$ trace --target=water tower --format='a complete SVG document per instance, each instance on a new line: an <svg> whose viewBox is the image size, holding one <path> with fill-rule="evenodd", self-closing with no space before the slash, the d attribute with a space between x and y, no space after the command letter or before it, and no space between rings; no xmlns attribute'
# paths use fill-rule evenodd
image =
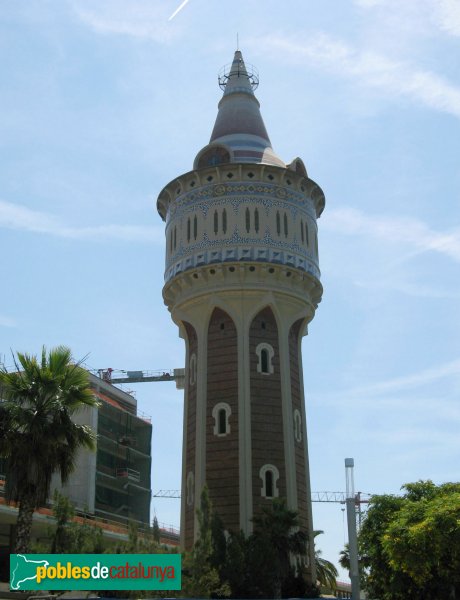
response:
<svg viewBox="0 0 460 600"><path fill-rule="evenodd" d="M254 93L259 81L255 69L244 63L241 52L236 50L232 64L222 70L218 79L223 91L210 141L196 156L192 170L175 178L161 192L156 206L166 225L166 259L164 299L186 345L186 361L181 522L182 545L189 550L197 536L196 512L203 486L207 484L215 512L219 513L227 530L252 532L252 517L277 497L285 497L289 507L299 512L301 526L311 533L312 524L301 342L322 295L318 257L317 219L325 206L323 190L309 177L300 157L287 164L274 153ZM309 559L313 563L313 543ZM296 118L285 114L281 118Z"/></svg>

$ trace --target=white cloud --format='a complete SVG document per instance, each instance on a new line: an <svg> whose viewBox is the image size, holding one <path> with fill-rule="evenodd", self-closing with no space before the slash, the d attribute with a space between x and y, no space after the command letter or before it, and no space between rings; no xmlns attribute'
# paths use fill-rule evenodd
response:
<svg viewBox="0 0 460 600"><path fill-rule="evenodd" d="M404 0L402 3L401 0L354 0L354 4L363 9L378 9L379 24L384 19L385 25L392 24L393 26L397 25L397 21L401 22L404 21L404 27L415 32L420 32L433 34L433 25L438 27L443 31L451 35L460 36L460 4L459 0Z"/></svg>
<svg viewBox="0 0 460 600"><path fill-rule="evenodd" d="M378 89L393 98L405 97L425 106L460 118L460 88L433 72L417 68L406 62L391 60L380 54L367 51L360 51L341 41L322 33L307 37L306 41L275 35L256 40L255 46L264 47L264 52L271 50L279 59L326 70L338 76L354 80L364 86Z"/></svg>
<svg viewBox="0 0 460 600"><path fill-rule="evenodd" d="M377 278L368 277L367 279L354 279L353 284L358 287L365 289L370 289L374 290L379 289L383 291L393 290L402 294L419 298L452 299L460 299L460 291L452 291L445 289L439 289L435 287L430 287L426 285L413 283L406 281L399 281L395 278L393 272L390 277L382 279L382 275L379 271Z"/></svg>
<svg viewBox="0 0 460 600"><path fill-rule="evenodd" d="M457 454L460 448L460 439L457 432L449 432L444 429L440 430L433 427L426 423L418 427L393 422L385 427L366 431L362 435L362 439L372 440L372 443L387 447L392 447L399 446L401 449L405 447L417 447L419 455L421 452L431 455L435 452L448 452ZM424 450L419 450L421 446Z"/></svg>
<svg viewBox="0 0 460 600"><path fill-rule="evenodd" d="M411 374L382 381L367 385L359 386L349 390L340 392L341 397L345 396L350 397L364 396L367 398L374 396L386 394L404 390L418 388L440 380L452 377L460 378L460 358L447 363L433 367Z"/></svg>
<svg viewBox="0 0 460 600"><path fill-rule="evenodd" d="M460 36L460 4L459 0L438 0L434 2L434 7L437 13L438 21L441 28L452 35Z"/></svg>
<svg viewBox="0 0 460 600"><path fill-rule="evenodd" d="M449 232L440 232L432 230L423 222L413 218L393 218L382 216L370 216L352 208L342 208L328 211L327 217L322 224L322 228L349 235L362 235L384 239L391 242L397 242L411 246L416 253L431 251L445 255L457 262L460 262L460 230L453 230Z"/></svg>
<svg viewBox="0 0 460 600"><path fill-rule="evenodd" d="M89 239L97 240L104 239L109 239L139 242L164 243L164 233L161 226L156 227L110 224L87 227L77 227L67 225L54 216L46 213L35 211L23 206L19 206L8 202L0 201L0 227L37 233L78 240Z"/></svg>
<svg viewBox="0 0 460 600"><path fill-rule="evenodd" d="M173 36L176 29L167 23L171 9L166 2L155 0L146 1L142 0L131 0L127 2L123 0L98 0L98 2L74 2L73 7L76 14L83 22L97 32L103 34L116 34L154 40L159 43L168 42Z"/></svg>

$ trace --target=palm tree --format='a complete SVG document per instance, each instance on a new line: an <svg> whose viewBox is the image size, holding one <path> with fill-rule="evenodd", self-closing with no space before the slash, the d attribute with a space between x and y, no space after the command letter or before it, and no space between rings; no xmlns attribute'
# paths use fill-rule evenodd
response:
<svg viewBox="0 0 460 600"><path fill-rule="evenodd" d="M347 543L346 543L343 550L342 549L339 555L339 563L343 569L348 570L349 572L350 568L349 543Z"/></svg>
<svg viewBox="0 0 460 600"><path fill-rule="evenodd" d="M271 554L273 561L271 569L274 582L274 598L281 598L281 591L282 583L289 573L291 555L303 557L307 554L308 536L306 532L299 530L299 521L297 512L288 508L285 499L275 498L269 507L263 507L260 516L254 517L254 538L256 542L263 551L265 561Z"/></svg>
<svg viewBox="0 0 460 600"><path fill-rule="evenodd" d="M320 585L332 591L336 590L336 579L338 576L338 571L333 563L321 557L321 550L315 548L315 562L317 579ZM315 538L324 532L321 530L315 530L313 534Z"/></svg>
<svg viewBox="0 0 460 600"><path fill-rule="evenodd" d="M88 426L76 424L71 417L84 406L97 406L97 402L89 386L89 375L78 363L73 363L70 350L62 345L47 352L43 346L40 362L36 356L18 353L15 359L16 371L8 372L3 366L0 370L0 411L2 435L0 439L0 457L6 460L6 501L18 503L16 552L27 553L29 549L34 509L45 504L49 496L52 474L58 471L64 484L73 470L77 452L80 447L95 449L95 435Z"/></svg>

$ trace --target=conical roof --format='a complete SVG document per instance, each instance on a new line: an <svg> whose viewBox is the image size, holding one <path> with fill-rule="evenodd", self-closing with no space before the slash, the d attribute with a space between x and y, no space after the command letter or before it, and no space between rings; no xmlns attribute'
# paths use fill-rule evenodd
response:
<svg viewBox="0 0 460 600"><path fill-rule="evenodd" d="M252 73L248 71L244 62L241 51L237 50L230 68L225 75L226 82L223 96L218 105L218 113L208 146L199 153L197 159L203 156L207 150L211 150L213 146L223 146L230 150L231 162L262 163L285 167L285 163L274 153L260 110L260 105L253 91L253 80Z"/></svg>

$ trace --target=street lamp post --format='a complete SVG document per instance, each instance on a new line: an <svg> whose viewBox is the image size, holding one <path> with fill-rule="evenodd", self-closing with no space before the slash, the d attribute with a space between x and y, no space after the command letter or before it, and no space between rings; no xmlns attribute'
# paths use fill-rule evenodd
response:
<svg viewBox="0 0 460 600"><path fill-rule="evenodd" d="M348 536L349 549L350 567L349 573L352 589L352 600L360 600L360 587L358 557L357 532L356 527L356 515L354 485L354 476L353 472L354 466L354 458L345 458L346 488L346 504L347 514Z"/></svg>

